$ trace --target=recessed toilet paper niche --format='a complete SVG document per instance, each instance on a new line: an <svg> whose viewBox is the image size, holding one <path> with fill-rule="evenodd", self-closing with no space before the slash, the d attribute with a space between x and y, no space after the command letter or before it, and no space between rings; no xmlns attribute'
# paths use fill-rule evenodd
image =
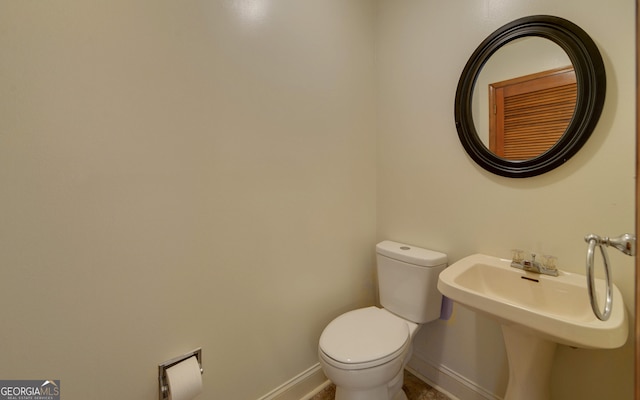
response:
<svg viewBox="0 0 640 400"><path fill-rule="evenodd" d="M203 371L202 364L202 349L199 348L193 351L171 359L158 365L159 393L159 400L191 400L197 397L202 391L202 376Z"/></svg>

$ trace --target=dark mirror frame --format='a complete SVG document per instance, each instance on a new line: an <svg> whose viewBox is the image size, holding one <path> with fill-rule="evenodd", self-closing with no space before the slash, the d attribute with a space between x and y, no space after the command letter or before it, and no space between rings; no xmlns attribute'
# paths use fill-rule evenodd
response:
<svg viewBox="0 0 640 400"><path fill-rule="evenodd" d="M463 146L472 159L486 170L502 176L520 178L535 176L549 171L563 164L581 148L590 136L596 125L602 111L606 92L606 77L604 65L601 55L596 45L586 32L570 21L555 16L537 15L518 19L499 28L480 44L471 56L462 73L458 84L455 101L455 122L459 138ZM534 158L520 161L508 160L495 155L483 143L477 134L472 115L472 96L477 77L487 61L498 49L516 39L531 36L549 39L557 44L566 52L574 67L577 83L577 100L574 114L564 134L554 146L544 153Z"/></svg>

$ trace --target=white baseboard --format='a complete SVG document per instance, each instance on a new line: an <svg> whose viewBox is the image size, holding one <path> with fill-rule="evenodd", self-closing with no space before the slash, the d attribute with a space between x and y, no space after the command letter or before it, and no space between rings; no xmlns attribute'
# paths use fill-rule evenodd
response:
<svg viewBox="0 0 640 400"><path fill-rule="evenodd" d="M318 363L293 378L257 400L308 400L330 383L324 374L319 363Z"/></svg>
<svg viewBox="0 0 640 400"><path fill-rule="evenodd" d="M415 353L408 364L409 371L439 391L455 400L502 400L502 398L490 392L452 370L444 366L435 364L423 358Z"/></svg>
<svg viewBox="0 0 640 400"><path fill-rule="evenodd" d="M433 363L414 353L406 368L413 374L453 400L502 400L502 398L490 392L464 377L444 366ZM311 367L257 400L308 400L331 383L324 374L319 363Z"/></svg>

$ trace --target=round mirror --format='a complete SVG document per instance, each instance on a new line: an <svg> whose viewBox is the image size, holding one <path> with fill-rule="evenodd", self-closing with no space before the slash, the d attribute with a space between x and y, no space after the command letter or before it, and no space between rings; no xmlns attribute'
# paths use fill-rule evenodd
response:
<svg viewBox="0 0 640 400"><path fill-rule="evenodd" d="M464 69L457 88L455 104L455 120L459 138L465 149L476 163L491 172L507 177L527 177L541 174L561 165L579 150L591 134L601 114L606 90L606 79L603 61L596 45L582 29L567 20L551 16L532 16L519 19L500 28L483 41L472 55Z"/></svg>

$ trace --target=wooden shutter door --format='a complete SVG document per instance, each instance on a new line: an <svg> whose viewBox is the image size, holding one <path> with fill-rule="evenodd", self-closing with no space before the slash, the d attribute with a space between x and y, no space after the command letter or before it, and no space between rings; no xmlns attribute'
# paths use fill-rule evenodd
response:
<svg viewBox="0 0 640 400"><path fill-rule="evenodd" d="M489 85L490 127L490 149L498 156L512 160L521 160L533 158L550 149L564 133L573 115L576 103L577 91L575 73L572 67L557 69L520 77Z"/></svg>

